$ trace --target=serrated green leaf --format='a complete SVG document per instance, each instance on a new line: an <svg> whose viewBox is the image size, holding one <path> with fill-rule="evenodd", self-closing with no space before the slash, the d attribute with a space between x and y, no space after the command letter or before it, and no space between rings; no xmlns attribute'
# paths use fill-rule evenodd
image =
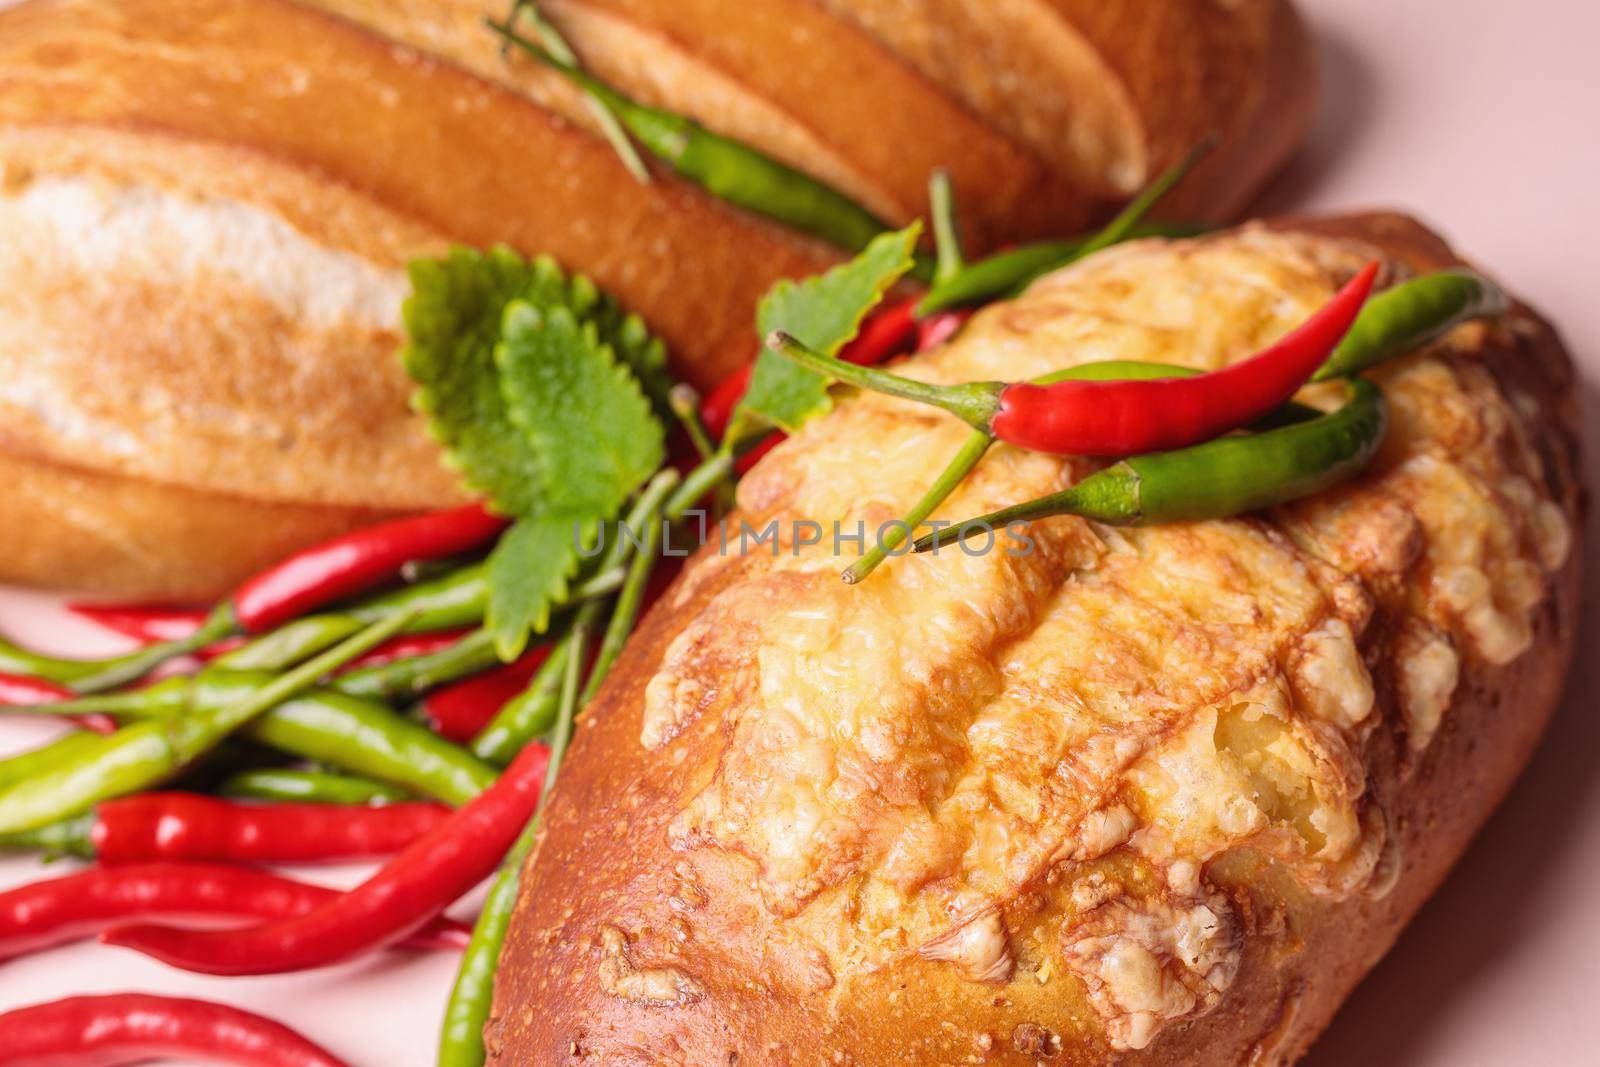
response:
<svg viewBox="0 0 1600 1067"><path fill-rule="evenodd" d="M528 514L542 506L537 498L536 460L509 418L493 357L508 303L518 297L541 309L566 308L579 320L593 324L599 341L611 345L618 359L637 375L659 410L666 412L667 377L665 349L636 316L628 314L583 275L568 276L549 256L527 261L505 247L482 252L457 247L445 258L414 261L409 267L413 290L403 309L408 341L402 352L403 365L419 386L413 403L429 417L430 429L469 488L485 495L497 510L512 517Z"/></svg>
<svg viewBox="0 0 1600 1067"><path fill-rule="evenodd" d="M757 315L758 330L763 339L774 329L783 329L817 351L833 356L858 333L863 318L879 303L890 288L912 268L921 225L918 221L905 229L876 237L858 257L821 275L801 281L781 280L762 298ZM758 359L749 388L734 416L728 439L738 442L773 425L791 433L810 419L831 409L827 379L763 348Z"/></svg>
<svg viewBox="0 0 1600 1067"><path fill-rule="evenodd" d="M430 429L470 489L483 493L498 512L518 516L532 507L534 487L528 477L528 455L505 407L493 358L506 303L529 290L534 275L528 264L507 249L497 248L486 253L456 248L443 260L416 260L409 267L412 291L402 310L409 340L402 351L403 365L418 386L413 404L429 417Z"/></svg>
<svg viewBox="0 0 1600 1067"><path fill-rule="evenodd" d="M664 429L652 410L651 398L665 410L668 390L665 349L644 325L582 275L568 276L547 256L528 262L504 247L484 252L456 248L445 259L417 261L411 265L413 291L404 308L408 339L403 364L419 386L414 401L469 487L485 494L496 509L518 519L489 557L490 600L486 619L500 656L510 659L525 649L529 634L547 628L552 606L565 598L581 559L574 531L592 539L603 521L614 518L629 497L665 461Z"/></svg>
<svg viewBox="0 0 1600 1067"><path fill-rule="evenodd" d="M542 511L600 519L610 518L665 460L664 431L631 371L617 361L610 347L599 342L593 323L580 323L568 307L542 308L521 299L508 304L495 359L509 414L533 453Z"/></svg>
<svg viewBox="0 0 1600 1067"><path fill-rule="evenodd" d="M599 523L585 518L555 513L519 520L504 534L488 559L489 597L485 620L501 660L509 662L525 650L530 634L547 629L552 606L565 598L583 552L592 542Z"/></svg>

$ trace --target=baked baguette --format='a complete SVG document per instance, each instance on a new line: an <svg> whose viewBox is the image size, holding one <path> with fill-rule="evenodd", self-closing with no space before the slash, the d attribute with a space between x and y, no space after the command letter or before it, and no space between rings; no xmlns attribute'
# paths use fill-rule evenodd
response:
<svg viewBox="0 0 1600 1067"><path fill-rule="evenodd" d="M1394 416L1383 454L1357 479L1264 517L1116 531L1064 517L1032 525L1032 553L900 557L854 588L841 584L832 546L796 546L795 522L875 527L909 506L968 432L956 419L877 395L851 398L772 453L739 486L743 520L780 530L781 550L708 547L647 618L578 728L501 959L489 1044L494 1064L1283 1064L1299 1057L1453 863L1524 764L1558 698L1577 624L1578 418L1570 364L1551 329L1521 305L1494 327L1477 322L1378 372ZM1128 357L1215 368L1286 332L1370 256L1384 259L1389 278L1457 262L1437 238L1402 216L1373 216L1252 226L1195 241L1125 245L1043 280L1019 300L984 311L954 343L907 366L932 381L1031 377L1069 362ZM953 520L1040 494L1083 472L1077 463L997 448L940 513Z"/></svg>
<svg viewBox="0 0 1600 1067"><path fill-rule="evenodd" d="M10 494L0 536L0 578L146 595L215 594L262 558L317 532L458 499L406 403L408 385L395 360L405 260L457 241L483 246L500 240L589 274L665 337L691 382L714 383L753 353L753 303L777 277L812 273L837 259L837 251L737 210L670 176L640 186L596 135L581 97L539 64L503 56L479 20L503 9L477 0L32 0L0 11L0 451L38 492ZM1309 120L1310 75L1304 38L1284 0L1166 0L1144 36L1102 30L1095 14L1046 0L1020 2L1071 46L1058 77L1041 65L1041 92L988 101L941 77L916 51L855 20L806 0L549 0L545 8L597 71L640 99L678 109L834 182L896 223L921 213L928 170L942 163L955 174L971 246L1084 226L1207 129L1227 134L1212 191L1186 207L1230 212L1266 175L1236 153L1283 157ZM1093 142L1104 97L1118 99L1118 151L1084 159L1039 140L1040 122L1059 123L1070 143ZM1177 54L1206 68L1205 92L1131 92ZM135 509L89 505L105 493L180 508L150 537ZM981 25L970 30L987 55L1021 43ZM43 493L64 493L83 504L70 523ZM1083 112L1038 105L1064 86ZM1149 3L1100 3L1142 18ZM258 529L266 513L282 518L276 533Z"/></svg>

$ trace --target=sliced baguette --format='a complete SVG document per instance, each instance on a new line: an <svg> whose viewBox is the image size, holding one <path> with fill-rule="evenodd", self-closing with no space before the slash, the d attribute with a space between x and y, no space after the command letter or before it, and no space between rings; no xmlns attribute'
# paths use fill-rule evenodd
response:
<svg viewBox="0 0 1600 1067"><path fill-rule="evenodd" d="M395 360L405 260L455 243L507 243L590 275L668 340L683 378L707 387L746 362L754 351L753 305L777 278L814 273L839 259L839 251L734 208L660 169L653 183L638 184L595 131L587 105L566 83L526 58L504 56L481 24L485 0L33 0L0 10L0 449L13 469L37 469L11 498L10 579L151 593L220 591L267 542L283 547L369 515L447 505L461 496L406 404L409 387ZM941 163L955 174L970 248L1072 228L1104 214L1121 185L1085 178L1099 163L1064 168L1020 126L892 40L814 0L546 0L545 9L595 70L642 100L686 113L842 187L894 223L923 211L927 171ZM103 567L82 533L86 504L70 519L32 496L58 491L78 500L106 500L108 532L122 522L114 480L125 497L170 496L173 529L205 529L205 538L174 536L169 547L108 533ZM1130 54L1100 58L1113 94L1125 67L1201 50L1208 65L1245 46L1184 35L1159 46L1107 31L1084 41ZM1146 94L1133 110L1141 129L1191 131L1197 105ZM1222 185L1206 195L1231 204L1253 176L1218 168ZM274 540L256 529L266 515L301 514ZM1190 34L1190 22L1165 16L1149 24L1151 35ZM1003 40L979 25L967 42L976 54ZM1266 108L1286 131L1298 130L1294 107ZM1284 138L1264 140L1263 167L1288 150ZM1057 95L1064 83L1041 80L1037 91ZM995 60L1028 72L1023 55Z"/></svg>
<svg viewBox="0 0 1600 1067"><path fill-rule="evenodd" d="M211 493L69 467L0 450L0 480L6 485L7 502L0 528L0 582L54 587L106 596L199 603L224 593L242 576L258 571L303 546L397 516L381 510L267 502L225 493Z"/></svg>
<svg viewBox="0 0 1600 1067"><path fill-rule="evenodd" d="M1222 137L1221 149L1162 209L1172 217L1226 218L1239 211L1308 129L1315 98L1313 55L1303 26L1291 6L1278 0L1166 0L1149 3L1111 3L1095 0L819 0L824 6L868 30L995 125L1039 153L1050 165L1099 195L1125 198L1209 134Z"/></svg>
<svg viewBox="0 0 1600 1067"><path fill-rule="evenodd" d="M707 0L546 0L541 9L596 73L643 103L689 115L715 131L744 141L841 189L893 224L902 224L925 211L928 173L946 166L963 198L963 221L969 241L977 248L1047 230L1065 231L1087 225L1101 205L1055 172L1035 153L986 123L866 33L825 13L808 0L757 0L736 4ZM507 54L483 26L484 17L504 17L503 5L477 0L317 0L317 5L509 86L593 133L597 127L583 99L565 80L519 52Z"/></svg>
<svg viewBox="0 0 1600 1067"><path fill-rule="evenodd" d="M749 314L757 298L777 277L814 272L835 259L836 253L674 181L637 184L608 146L509 89L339 18L283 0L37 0L0 13L0 124L79 123L158 129L247 148L310 170L447 239L482 246L501 240L527 252L546 252L571 269L584 270L662 333L697 381L713 380L748 358L753 345Z"/></svg>

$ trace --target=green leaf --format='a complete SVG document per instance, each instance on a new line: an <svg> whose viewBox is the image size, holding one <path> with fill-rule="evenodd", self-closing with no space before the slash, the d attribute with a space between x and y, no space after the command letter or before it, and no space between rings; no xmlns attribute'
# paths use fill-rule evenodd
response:
<svg viewBox="0 0 1600 1067"><path fill-rule="evenodd" d="M919 221L903 230L878 236L854 259L818 276L801 281L781 280L765 296L758 307L758 329L761 337L781 328L815 350L834 357L857 333L864 317L880 302L887 291L912 268L921 225ZM749 389L737 410L727 439L736 443L773 426L792 432L810 419L831 409L827 379L763 348L756 364Z"/></svg>
<svg viewBox="0 0 1600 1067"><path fill-rule="evenodd" d="M515 300L506 308L501 341L494 350L501 388L511 418L532 453L540 514L557 513L596 519L610 518L665 460L665 434L632 372L617 361L610 347L600 342L593 323L581 323L567 307L542 308L526 300Z"/></svg>
<svg viewBox="0 0 1600 1067"><path fill-rule="evenodd" d="M501 658L511 659L525 649L529 634L547 628L552 606L565 598L582 559L574 537L594 539L602 522L614 518L629 497L664 462L664 430L651 405L652 398L665 410L669 388L664 345L584 276L568 276L547 256L527 262L505 247L484 252L456 248L446 258L411 263L412 294L404 306L408 339L403 365L418 384L415 402L469 487L486 495L496 509L518 520L490 556L487 622Z"/></svg>
<svg viewBox="0 0 1600 1067"><path fill-rule="evenodd" d="M594 322L581 322L569 306L544 307L519 298L508 303L493 358L506 410L526 449L535 504L508 533L489 559L490 597L487 622L503 660L520 654L531 632L541 632L548 626L551 604L564 598L579 561L579 544L588 542L602 521L614 517L630 497L665 461L665 433L632 372L599 340Z"/></svg>
<svg viewBox="0 0 1600 1067"><path fill-rule="evenodd" d="M599 299L586 318L595 325L599 339L610 346L618 359L630 369L639 382L659 417L665 420L672 418L669 395L674 383L668 371L667 353L664 342L652 333L638 315L624 312L614 299L596 290ZM574 290L581 283L593 288L588 279L580 275L573 279Z"/></svg>
<svg viewBox="0 0 1600 1067"><path fill-rule="evenodd" d="M484 494L495 509L512 517L528 514L541 506L537 498L536 461L506 408L493 353L500 336L506 305L519 298L543 309L566 308L580 321L593 324L599 341L611 345L618 358L638 376L660 412L667 412L668 379L664 346L635 315L625 313L615 301L582 275L567 276L549 256L528 262L505 247L482 252L458 247L442 259L416 260L410 266L412 292L403 309L408 341L402 352L403 365L419 386L413 404L429 417L429 430L444 448L448 462L460 471L468 488Z"/></svg>
<svg viewBox="0 0 1600 1067"><path fill-rule="evenodd" d="M502 537L488 559L489 597L485 620L501 660L508 662L519 656L526 647L530 633L547 629L552 605L565 598L580 561L580 543L586 549L592 544L599 524L585 518L560 513L520 519Z"/></svg>
<svg viewBox="0 0 1600 1067"><path fill-rule="evenodd" d="M529 479L529 455L505 408L493 359L506 303L529 290L533 272L525 262L505 248L496 248L486 253L456 248L443 260L416 260L409 265L412 293L402 309L409 342L402 350L403 365L418 386L413 403L429 417L429 431L445 449L447 462L459 470L468 488L484 494L495 509L507 515L521 515L533 505L533 485Z"/></svg>

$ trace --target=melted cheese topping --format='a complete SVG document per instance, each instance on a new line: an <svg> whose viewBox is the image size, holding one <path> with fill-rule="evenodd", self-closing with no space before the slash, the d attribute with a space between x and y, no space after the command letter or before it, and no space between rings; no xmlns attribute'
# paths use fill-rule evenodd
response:
<svg viewBox="0 0 1600 1067"><path fill-rule="evenodd" d="M1238 970L1239 944L1230 904L1204 884L1205 863L1243 845L1280 859L1317 893L1375 892L1387 821L1367 800L1359 743L1377 717L1363 634L1376 602L1408 621L1416 636L1392 643L1402 713L1418 746L1439 729L1465 654L1502 664L1526 648L1530 617L1566 552L1565 517L1541 496L1538 458L1519 442L1518 415L1485 375L1441 352L1406 360L1385 374L1396 430L1370 473L1276 517L1117 531L1062 517L1032 525L1029 553L1002 539L992 551L895 558L860 586L843 585L831 546L780 542L779 551L709 559L687 581L728 578L671 646L647 691L642 744L665 752L688 725L713 716L723 739L713 772L671 825L673 846L748 860L766 905L795 942L819 951L831 976L875 969L911 955L946 962L972 981L1067 981L1115 1047L1142 1048L1166 1025L1214 1007ZM1042 281L1020 300L984 311L955 343L907 365L906 372L933 381L1027 378L1074 363L1128 358L1214 368L1247 356L1304 320L1361 261L1352 249L1248 229L1204 241L1126 245ZM755 527L775 520L782 535L803 521L875 528L911 505L968 433L957 421L901 401L860 395L788 440L740 485L740 508ZM997 447L935 517L958 519L1061 488L1085 472L1082 463Z"/></svg>

